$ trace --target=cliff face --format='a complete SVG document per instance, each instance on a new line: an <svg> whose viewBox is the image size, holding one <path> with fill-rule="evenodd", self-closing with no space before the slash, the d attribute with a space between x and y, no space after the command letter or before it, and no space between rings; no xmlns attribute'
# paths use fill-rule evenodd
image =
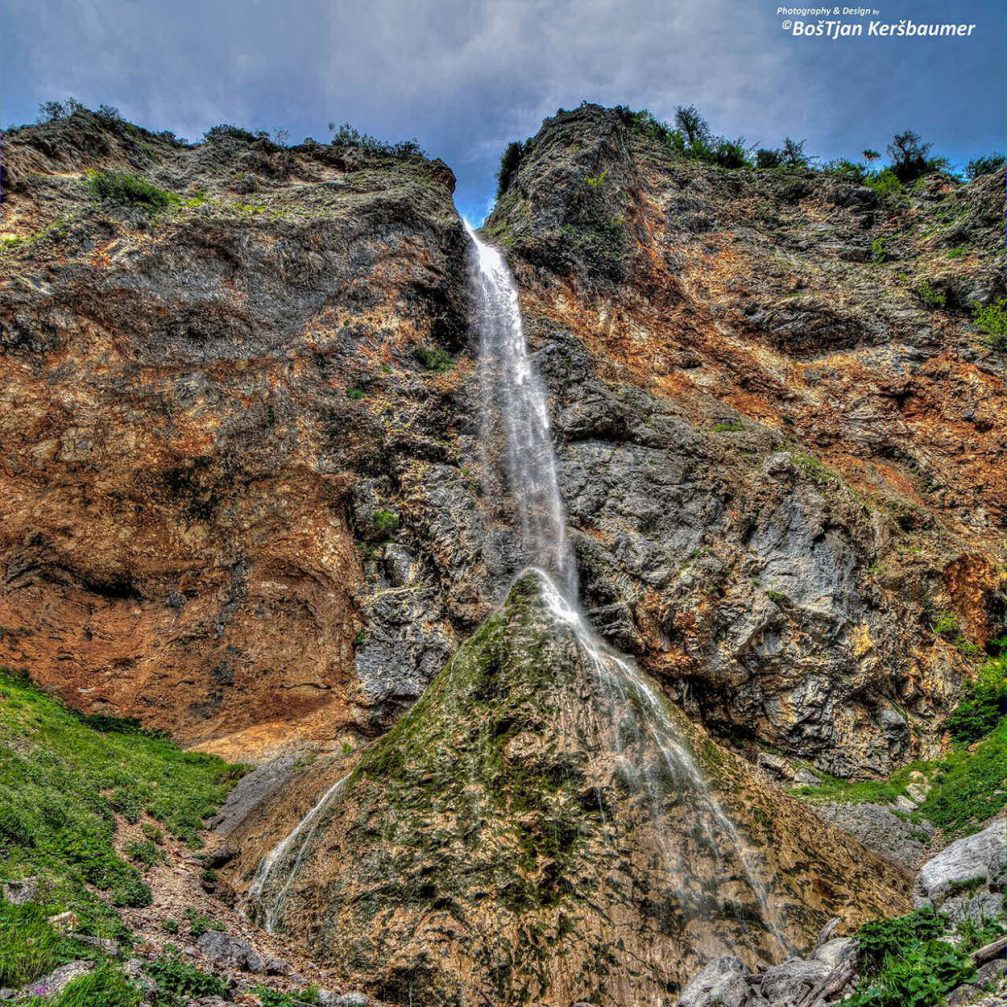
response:
<svg viewBox="0 0 1007 1007"><path fill-rule="evenodd" d="M426 521L429 495L472 495L457 469L457 435L465 416L455 402L469 364L443 375L423 365L424 353L458 351L465 340L464 234L452 204L453 175L440 163L307 146L292 151L230 133L192 149L123 124L80 113L68 119L12 133L5 147L0 358L2 409L0 660L30 671L77 707L134 716L192 742L239 734L230 749L251 755L294 733L331 738L349 723L370 731L372 716L416 696L457 642L452 620L466 622L471 598L442 593L372 602L363 572L368 559L394 531L405 487L415 486L415 522ZM86 170L141 176L172 196L156 213L139 200L99 199ZM365 632L399 645L395 662L366 660ZM421 481L414 473L453 461L455 479Z"/></svg>
<svg viewBox="0 0 1007 1007"><path fill-rule="evenodd" d="M546 121L486 226L488 235L506 246L524 292L523 309L554 399L565 499L577 531L585 601L616 642L637 654L716 734L753 737L840 775L886 772L913 753L931 753L940 738L939 718L971 664L966 653L1002 633L1007 613L1002 557L1007 487L1001 444L1007 416L1004 355L984 348L971 321L971 306L1003 294L1002 172L962 187L931 177L907 196L879 197L872 189L810 172L730 171L668 155L655 138L617 112L588 106ZM933 631L939 613L951 613L943 636Z"/></svg>

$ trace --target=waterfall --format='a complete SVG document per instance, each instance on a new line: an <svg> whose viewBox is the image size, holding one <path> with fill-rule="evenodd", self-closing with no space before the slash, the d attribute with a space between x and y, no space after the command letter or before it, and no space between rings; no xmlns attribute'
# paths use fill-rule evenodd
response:
<svg viewBox="0 0 1007 1007"><path fill-rule="evenodd" d="M502 428L508 495L517 512L520 526L520 566L538 566L560 581L569 595L576 596L576 565L566 532L565 512L559 490L544 387L529 358L518 300L518 290L500 252L481 241L468 223L464 224L475 249L473 268L474 320L479 338L484 444L497 421Z"/></svg>
<svg viewBox="0 0 1007 1007"><path fill-rule="evenodd" d="M633 661L604 644L593 631L578 605L576 560L568 536L551 435L545 389L528 354L516 285L501 253L483 242L466 222L466 228L475 248L473 284L483 386L484 429L492 426L495 412L503 431L509 495L520 519L520 557L523 564L538 568L543 577L543 597L553 617L570 628L604 692L612 699L638 711L639 726L660 753L664 772L637 772L637 785L650 796L655 811L663 803L666 778L690 792L699 828L709 849L735 857L759 906L764 924L783 950L790 951L764 887L757 877L753 855L707 785L698 766L671 721L663 701Z"/></svg>

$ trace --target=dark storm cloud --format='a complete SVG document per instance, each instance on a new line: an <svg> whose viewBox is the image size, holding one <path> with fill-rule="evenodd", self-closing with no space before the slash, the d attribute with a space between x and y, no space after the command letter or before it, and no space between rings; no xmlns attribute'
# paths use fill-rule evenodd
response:
<svg viewBox="0 0 1007 1007"><path fill-rule="evenodd" d="M789 38L780 28L775 3L758 0L377 0L369 3L335 0L0 0L3 53L3 121L30 120L40 99L73 95L88 104L112 103L133 120L195 139L214 122L230 121L258 129L287 128L292 139L327 136L326 123L346 121L387 138L416 136L430 152L447 160L459 176L458 205L471 216L480 216L491 196L497 158L506 141L534 132L544 116L587 99L647 108L668 117L678 103L697 103L719 131L777 145L785 134L808 139L809 150L826 155L855 155L865 146L881 147L894 130L910 127L924 134L956 159L1002 144L1003 8L1000 0L884 0L885 18L977 21L979 27L973 40L861 40L843 43Z"/></svg>

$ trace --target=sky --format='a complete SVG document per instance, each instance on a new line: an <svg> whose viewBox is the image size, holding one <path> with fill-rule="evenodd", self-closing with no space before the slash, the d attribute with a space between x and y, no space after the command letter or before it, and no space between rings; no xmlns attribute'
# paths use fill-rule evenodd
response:
<svg viewBox="0 0 1007 1007"><path fill-rule="evenodd" d="M211 126L225 121L255 130L286 129L291 142L328 139L328 124L346 122L386 140L416 137L429 154L448 161L459 179L456 201L464 216L479 223L492 204L499 156L508 141L535 134L543 118L587 100L647 109L668 120L678 105L696 104L717 132L764 146L779 146L785 136L806 140L809 153L857 159L864 148L883 149L895 132L912 128L957 164L1005 146L1005 85L1007 81L1007 0L866 0L880 15L842 20L865 25L862 38L795 37L779 7L823 7L817 0L0 0L0 124L32 121L42 100L73 96L91 108L106 102L140 125L196 140ZM867 22L901 20L976 24L971 38L868 38ZM820 18L795 16L789 20L815 24Z"/></svg>

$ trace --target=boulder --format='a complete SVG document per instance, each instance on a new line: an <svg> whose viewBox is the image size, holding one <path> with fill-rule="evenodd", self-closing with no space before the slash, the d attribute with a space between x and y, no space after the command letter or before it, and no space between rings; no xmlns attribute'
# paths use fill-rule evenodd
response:
<svg viewBox="0 0 1007 1007"><path fill-rule="evenodd" d="M917 876L913 890L913 900L916 907L930 907L948 914L953 922L969 917L976 919L1001 915L1004 910L1004 890L1007 883L1007 826L1002 819L980 832L955 841L924 865Z"/></svg>
<svg viewBox="0 0 1007 1007"><path fill-rule="evenodd" d="M800 1003L809 992L823 981L832 971L832 967L824 961L791 958L769 969L764 973L761 986L761 993L770 1004L779 1004Z"/></svg>
<svg viewBox="0 0 1007 1007"><path fill-rule="evenodd" d="M816 950L813 957L816 961L824 964L833 970L845 962L855 957L857 950L857 942L851 938L836 938L828 941Z"/></svg>
<svg viewBox="0 0 1007 1007"><path fill-rule="evenodd" d="M37 900L39 889L37 877L29 877L24 879L7 881L3 886L3 898L14 905L20 905Z"/></svg>
<svg viewBox="0 0 1007 1007"><path fill-rule="evenodd" d="M264 968L263 960L248 942L240 938L233 937L218 931L207 931L198 938L197 947L205 956L220 965L256 973L262 972Z"/></svg>
<svg viewBox="0 0 1007 1007"><path fill-rule="evenodd" d="M94 967L93 963L88 961L75 961L60 966L47 976L28 985L22 992L47 997L53 997L59 994L69 983L91 972Z"/></svg>
<svg viewBox="0 0 1007 1007"><path fill-rule="evenodd" d="M748 1000L751 989L748 980L748 970L741 960L732 956L723 956L713 960L705 966L683 991L678 1002L678 1007L742 1007Z"/></svg>

